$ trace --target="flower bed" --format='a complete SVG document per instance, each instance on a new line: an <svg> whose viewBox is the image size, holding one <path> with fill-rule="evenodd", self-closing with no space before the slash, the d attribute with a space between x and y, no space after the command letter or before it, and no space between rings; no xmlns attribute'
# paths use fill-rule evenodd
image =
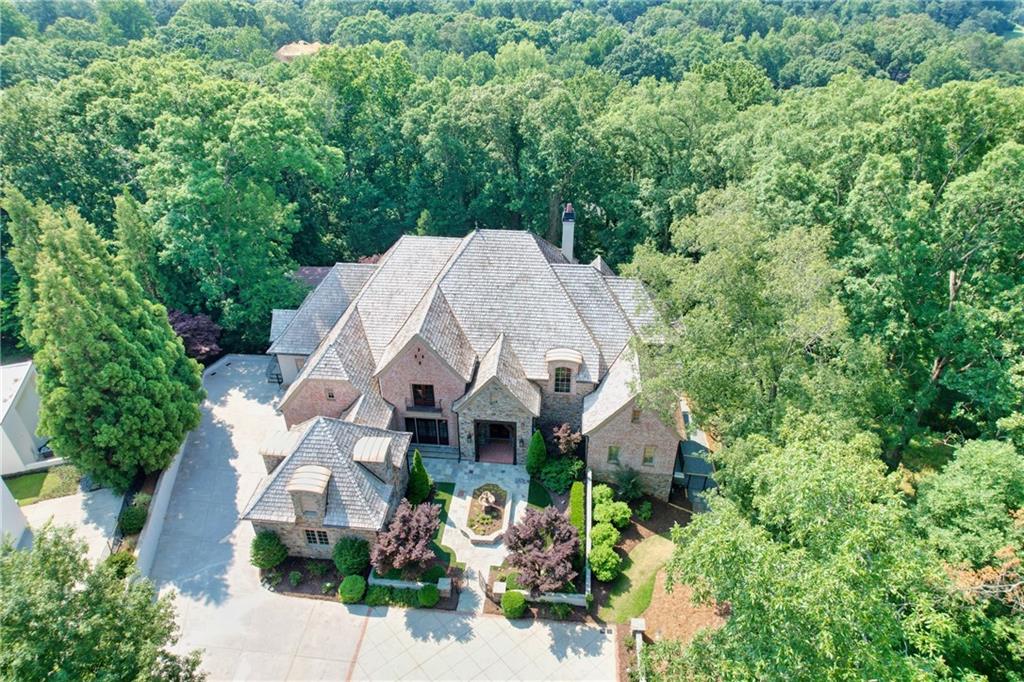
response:
<svg viewBox="0 0 1024 682"><path fill-rule="evenodd" d="M500 540L507 529L510 515L510 499L506 490L495 484L487 483L473 490L467 514L466 534L472 544L491 544Z"/></svg>

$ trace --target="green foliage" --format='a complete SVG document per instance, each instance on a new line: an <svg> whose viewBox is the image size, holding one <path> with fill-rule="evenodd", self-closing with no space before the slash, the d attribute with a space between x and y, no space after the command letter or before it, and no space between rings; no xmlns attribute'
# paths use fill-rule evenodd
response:
<svg viewBox="0 0 1024 682"><path fill-rule="evenodd" d="M526 600L522 593L515 591L508 591L501 596L501 606L503 614L508 618L513 619L521 617L524 613L527 605Z"/></svg>
<svg viewBox="0 0 1024 682"><path fill-rule="evenodd" d="M302 580L303 576L301 572L302 571L294 570L289 572L288 576L288 580L290 584L293 588L297 587Z"/></svg>
<svg viewBox="0 0 1024 682"><path fill-rule="evenodd" d="M553 603L548 605L548 611L551 616L557 620L566 620L571 617L573 609L571 605L566 603Z"/></svg>
<svg viewBox="0 0 1024 682"><path fill-rule="evenodd" d="M653 506L650 500L644 500L636 507L636 517L642 521L646 521L651 519L653 515Z"/></svg>
<svg viewBox="0 0 1024 682"><path fill-rule="evenodd" d="M1024 461L1010 444L996 441L970 441L956 451L954 460L940 473L925 479L918 492L915 521L930 543L948 563L965 564L977 568L992 563L997 551L1005 547L1020 547L1024 541L1024 526L1014 519L1013 512L1024 508Z"/></svg>
<svg viewBox="0 0 1024 682"><path fill-rule="evenodd" d="M417 505L427 500L430 495L433 486L433 482L427 472L418 449L413 452L413 462L409 477L406 493L406 497L413 505Z"/></svg>
<svg viewBox="0 0 1024 682"><path fill-rule="evenodd" d="M325 581L321 586L321 593L325 595L335 591L335 584L330 581Z"/></svg>
<svg viewBox="0 0 1024 682"><path fill-rule="evenodd" d="M440 594L436 585L429 584L421 587L418 593L418 600L419 606L426 608L433 608L440 600Z"/></svg>
<svg viewBox="0 0 1024 682"><path fill-rule="evenodd" d="M586 504L585 493L585 484L581 481L575 481L570 488L569 499L569 515L570 523L577 529L578 535L581 539L585 537L586 516L585 509Z"/></svg>
<svg viewBox="0 0 1024 682"><path fill-rule="evenodd" d="M182 672L173 679L199 679L197 655L179 656L170 652L177 639L172 596L159 597L149 580L126 581L117 566L124 560L107 561L94 568L86 560L86 545L68 528L37 527L31 548L17 550L7 543L0 547L0 602L5 606L0 625L0 638L5 643L0 652L0 678L15 680L60 679L96 680L98 670L111 679L169 679L159 672L177 666Z"/></svg>
<svg viewBox="0 0 1024 682"><path fill-rule="evenodd" d="M370 596L367 592L367 585L366 580L363 576L353 574L345 577L341 583L338 590L339 599L342 603L349 604L357 603L367 594L366 604L370 605ZM371 595L377 587L370 587Z"/></svg>
<svg viewBox="0 0 1024 682"><path fill-rule="evenodd" d="M147 519L148 511L146 507L142 506L129 506L123 510L119 518L118 523L119 528L124 535L133 535L139 533L143 528Z"/></svg>
<svg viewBox="0 0 1024 682"><path fill-rule="evenodd" d="M610 546L602 544L594 546L590 554L589 561L594 577L598 580L604 582L609 582L613 580L618 576L621 569L622 560L619 554Z"/></svg>
<svg viewBox="0 0 1024 682"><path fill-rule="evenodd" d="M330 566L328 563L321 561L308 561L306 564L306 570L313 576L322 578L328 574L330 570Z"/></svg>
<svg viewBox="0 0 1024 682"><path fill-rule="evenodd" d="M42 472L23 474L5 479L5 483L16 500L22 506L43 500L70 495L78 490L81 475L75 467L70 465L61 465Z"/></svg>
<svg viewBox="0 0 1024 682"><path fill-rule="evenodd" d="M615 502L606 502L599 505L595 505L593 512L593 519L596 524L605 523L610 523L618 528L625 527L629 523L632 513L629 506L625 502L617 501Z"/></svg>
<svg viewBox="0 0 1024 682"><path fill-rule="evenodd" d="M547 448L542 435L539 430L535 430L531 438L527 453L526 467L529 474L533 477L539 477L547 461Z"/></svg>
<svg viewBox="0 0 1024 682"><path fill-rule="evenodd" d="M257 533L251 542L250 555L251 564L259 569L269 570L281 564L287 557L287 548L275 533L269 530L264 530Z"/></svg>
<svg viewBox="0 0 1024 682"><path fill-rule="evenodd" d="M430 566L418 576L418 580L422 582L435 582L446 575L446 571L444 567L438 564L434 564Z"/></svg>
<svg viewBox="0 0 1024 682"><path fill-rule="evenodd" d="M397 588L392 588L379 585L370 586L366 593L365 604L368 606L399 606L411 608L419 606L419 591L415 589Z"/></svg>
<svg viewBox="0 0 1024 682"><path fill-rule="evenodd" d="M129 551L114 552L106 558L103 563L108 568L120 579L125 579L134 573L136 569L136 560L134 554Z"/></svg>
<svg viewBox="0 0 1024 682"><path fill-rule="evenodd" d="M557 494L563 494L568 491L573 481L578 478L584 467L584 463L581 459L563 457L547 461L541 471L540 478L545 487Z"/></svg>
<svg viewBox="0 0 1024 682"><path fill-rule="evenodd" d="M614 490L608 484L597 484L592 487L591 494L592 503L595 507L599 505L610 503L614 500Z"/></svg>
<svg viewBox="0 0 1024 682"><path fill-rule="evenodd" d="M356 536L347 536L341 538L334 546L332 555L334 563L339 573L345 576L356 574L363 575L369 567L370 555L369 543L365 540Z"/></svg>
<svg viewBox="0 0 1024 682"><path fill-rule="evenodd" d="M642 483L638 472L632 468L626 467L620 467L616 474L616 485L619 498L627 503L631 503L643 497L644 491Z"/></svg>
<svg viewBox="0 0 1024 682"><path fill-rule="evenodd" d="M620 533L610 522L602 522L594 525L591 530L591 539L593 547L602 546L612 547L619 542Z"/></svg>
<svg viewBox="0 0 1024 682"><path fill-rule="evenodd" d="M40 398L40 432L49 434L52 449L100 482L123 490L139 472L154 472L169 464L187 432L199 422L198 404L202 394L199 366L186 356L180 341L170 328L163 307L146 299L135 278L112 257L97 233L73 208L57 213L42 204L29 211L13 196L12 213L18 216L11 259L19 269L22 286L33 290L28 299L34 301L27 330L34 348Z"/></svg>

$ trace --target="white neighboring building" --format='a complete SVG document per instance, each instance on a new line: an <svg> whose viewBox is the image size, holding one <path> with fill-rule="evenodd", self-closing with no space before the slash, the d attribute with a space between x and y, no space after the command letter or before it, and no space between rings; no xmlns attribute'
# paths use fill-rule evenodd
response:
<svg viewBox="0 0 1024 682"><path fill-rule="evenodd" d="M28 524L26 518L6 484L0 484L0 535L4 539L8 539L15 547L19 547L26 532Z"/></svg>
<svg viewBox="0 0 1024 682"><path fill-rule="evenodd" d="M38 425L40 400L36 387L36 371L31 361L0 366L0 474L5 476L19 473L31 468L33 464L44 458L40 450L49 453L44 447L46 439L38 436L36 430Z"/></svg>

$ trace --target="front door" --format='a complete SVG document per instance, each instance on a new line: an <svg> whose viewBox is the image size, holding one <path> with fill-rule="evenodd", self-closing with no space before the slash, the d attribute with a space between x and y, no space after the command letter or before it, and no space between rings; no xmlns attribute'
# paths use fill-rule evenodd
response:
<svg viewBox="0 0 1024 682"><path fill-rule="evenodd" d="M479 420L475 422L476 461L495 463L516 464L516 459L515 449L516 427L514 423Z"/></svg>

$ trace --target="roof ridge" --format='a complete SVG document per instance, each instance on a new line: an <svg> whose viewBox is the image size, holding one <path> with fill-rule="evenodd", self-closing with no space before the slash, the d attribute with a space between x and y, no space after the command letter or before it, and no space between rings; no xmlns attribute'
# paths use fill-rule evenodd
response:
<svg viewBox="0 0 1024 682"><path fill-rule="evenodd" d="M600 343L595 333L591 328L575 299L569 292L554 266L555 264L548 262L548 266L551 268L553 277L557 282L560 289L569 302L597 351L599 359L603 357L603 351ZM595 385L600 380L600 366L593 370L595 375L593 378Z"/></svg>

